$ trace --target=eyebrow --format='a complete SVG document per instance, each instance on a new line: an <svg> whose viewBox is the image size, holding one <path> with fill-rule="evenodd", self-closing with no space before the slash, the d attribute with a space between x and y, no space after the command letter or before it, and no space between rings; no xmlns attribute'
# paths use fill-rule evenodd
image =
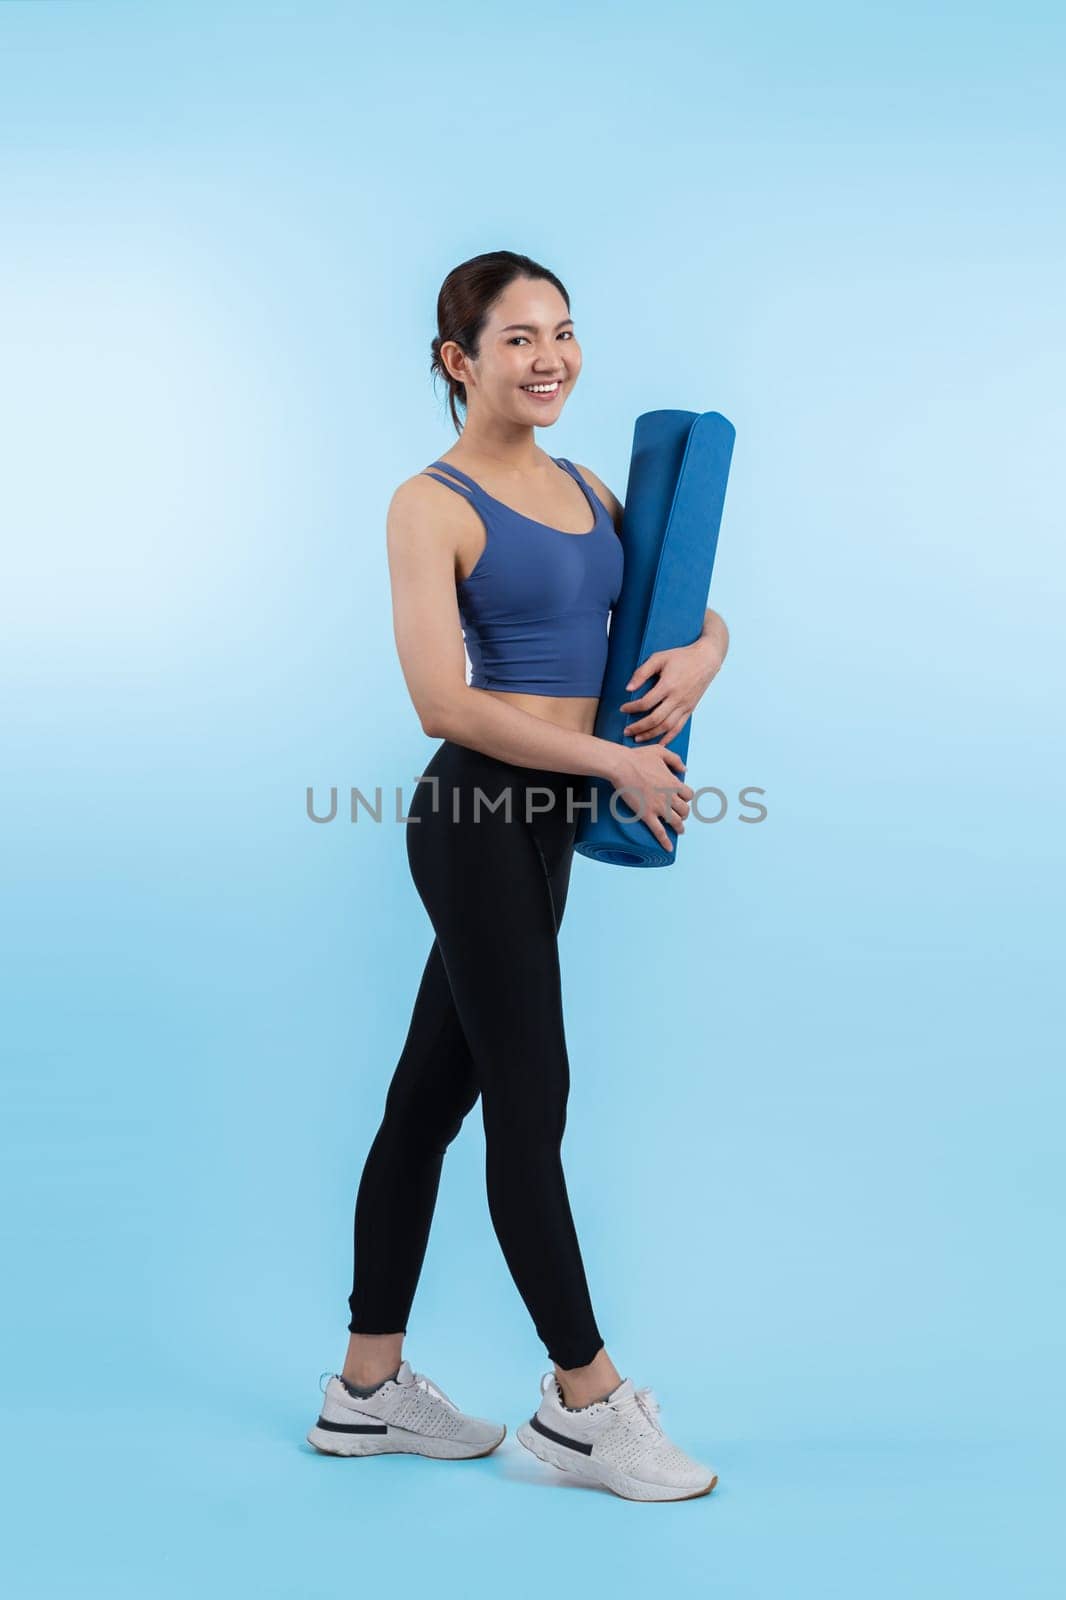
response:
<svg viewBox="0 0 1066 1600"><path fill-rule="evenodd" d="M537 325L523 324L510 324L501 329L501 332L506 331L517 330L535 332L537 331ZM562 328L565 324L574 322L572 317L566 317L556 324L556 328Z"/></svg>

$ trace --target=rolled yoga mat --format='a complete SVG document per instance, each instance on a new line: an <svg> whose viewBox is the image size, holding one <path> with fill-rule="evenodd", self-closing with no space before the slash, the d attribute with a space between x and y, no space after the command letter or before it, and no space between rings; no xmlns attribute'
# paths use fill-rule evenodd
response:
<svg viewBox="0 0 1066 1600"><path fill-rule="evenodd" d="M691 644L702 631L735 435L734 426L718 412L659 410L643 414L636 420L622 526L625 561L622 589L612 615L603 685L593 733L633 749L638 744L621 731L640 714L619 712L618 704L644 695L658 681L655 675L632 692L624 687L637 668L655 651ZM644 822L632 818L633 806L620 794L615 796L608 780L595 777L596 819L584 811L576 831L575 850L597 861L627 866L669 866L675 861L679 834L664 822L675 848L667 851ZM691 716L667 746L687 760Z"/></svg>

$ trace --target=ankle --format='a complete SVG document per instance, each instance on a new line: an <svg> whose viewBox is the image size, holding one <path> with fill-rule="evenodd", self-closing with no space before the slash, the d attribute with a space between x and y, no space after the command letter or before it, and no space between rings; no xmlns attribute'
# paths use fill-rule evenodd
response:
<svg viewBox="0 0 1066 1600"><path fill-rule="evenodd" d="M555 1377L561 1393L563 1405L569 1409L580 1409L595 1402L605 1400L623 1380L602 1346L590 1364L572 1369L563 1369L555 1365Z"/></svg>
<svg viewBox="0 0 1066 1600"><path fill-rule="evenodd" d="M355 1386L363 1388L377 1385L396 1374L402 1361L403 1332L392 1334L370 1334L352 1333L349 1329L350 1336L348 1348L339 1376Z"/></svg>
<svg viewBox="0 0 1066 1600"><path fill-rule="evenodd" d="M606 1401L612 1391L596 1394L583 1394L577 1395L569 1394L559 1385L562 1396L561 1402L563 1409L576 1411L581 1410L594 1403Z"/></svg>
<svg viewBox="0 0 1066 1600"><path fill-rule="evenodd" d="M383 1374L376 1374L370 1377L354 1378L344 1371L339 1375L346 1390L355 1397L366 1397L373 1393L389 1380L394 1378L398 1375L399 1367L391 1371Z"/></svg>
<svg viewBox="0 0 1066 1600"><path fill-rule="evenodd" d="M339 1374L345 1381L356 1386L363 1387L380 1383L392 1375L398 1368L394 1365L390 1366L366 1367L345 1364Z"/></svg>

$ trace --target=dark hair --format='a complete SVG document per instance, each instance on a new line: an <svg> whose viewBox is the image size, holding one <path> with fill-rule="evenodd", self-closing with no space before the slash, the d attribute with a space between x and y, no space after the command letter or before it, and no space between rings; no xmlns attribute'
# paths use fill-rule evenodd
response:
<svg viewBox="0 0 1066 1600"><path fill-rule="evenodd" d="M484 253L462 263L448 273L439 292L437 304L438 333L431 343L431 373L444 378L448 386L450 412L457 434L462 430L456 407L457 401L466 409L466 385L453 378L441 360L440 353L443 342L454 341L472 359L478 358L480 337L492 305L511 282L520 277L548 280L560 291L569 311L570 301L567 290L556 275L527 256L504 250Z"/></svg>

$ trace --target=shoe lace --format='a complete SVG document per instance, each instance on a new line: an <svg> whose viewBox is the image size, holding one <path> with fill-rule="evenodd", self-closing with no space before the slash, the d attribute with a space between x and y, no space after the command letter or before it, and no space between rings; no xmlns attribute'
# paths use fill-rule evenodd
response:
<svg viewBox="0 0 1066 1600"><path fill-rule="evenodd" d="M649 1385L635 1390L636 1397L652 1426L661 1434L663 1430L659 1417L660 1409L660 1403L653 1390Z"/></svg>
<svg viewBox="0 0 1066 1600"><path fill-rule="evenodd" d="M413 1372L412 1377L415 1384L428 1394L434 1395L457 1413L460 1409L457 1404L452 1400L430 1379L425 1375L419 1372Z"/></svg>
<svg viewBox="0 0 1066 1600"><path fill-rule="evenodd" d="M664 1430L659 1419L660 1403L649 1385L635 1389L631 1398L621 1403L619 1409L639 1420L642 1433L664 1436Z"/></svg>

